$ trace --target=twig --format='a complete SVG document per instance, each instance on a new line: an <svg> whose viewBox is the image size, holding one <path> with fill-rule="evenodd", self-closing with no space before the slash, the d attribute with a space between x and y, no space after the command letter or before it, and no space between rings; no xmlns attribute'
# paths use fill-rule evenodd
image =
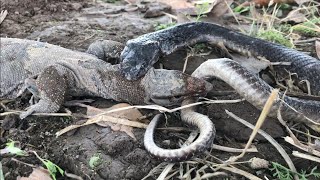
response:
<svg viewBox="0 0 320 180"><path fill-rule="evenodd" d="M171 170L173 168L174 164L175 163L169 163L161 173L157 179L157 180L161 180L165 179L165 178Z"/></svg>
<svg viewBox="0 0 320 180"><path fill-rule="evenodd" d="M222 169L229 171L233 173L241 175L251 180L262 180L262 179L252 174L237 168L233 166L228 167L222 166L220 165L222 164L217 164L209 161L205 161L205 163L212 165L210 166L215 172L215 168L214 170L211 166L218 166Z"/></svg>
<svg viewBox="0 0 320 180"><path fill-rule="evenodd" d="M255 127L252 132L248 141L244 149L241 154L235 157L231 157L227 162L234 162L241 158L245 155L246 151L250 146L251 145L253 140L257 134L259 129L260 129L268 114L269 113L274 102L278 96L279 91L278 89L274 89L271 93L271 94L268 99L259 117Z"/></svg>
<svg viewBox="0 0 320 180"><path fill-rule="evenodd" d="M222 146L214 144L210 147L213 149L219 150L222 151L235 153L239 153L244 151L243 149L233 148ZM247 149L246 152L258 152L257 148L254 147L254 148Z"/></svg>
<svg viewBox="0 0 320 180"><path fill-rule="evenodd" d="M83 178L77 175L70 173L66 173L68 172L64 171L64 175L67 177L71 178L72 179L83 180Z"/></svg>
<svg viewBox="0 0 320 180"><path fill-rule="evenodd" d="M318 151L314 149L313 149L310 147L301 143L300 144L296 144L294 140L290 137L286 136L284 139L285 141L298 148L302 150L312 154L316 156L320 157L320 151Z"/></svg>
<svg viewBox="0 0 320 180"><path fill-rule="evenodd" d="M72 114L66 113L35 113L30 115L39 116L72 116ZM19 114L24 111L10 111L8 112L0 113L0 116L4 116L12 114Z"/></svg>
<svg viewBox="0 0 320 180"><path fill-rule="evenodd" d="M166 177L173 167L175 163L169 163L162 172L157 179L157 180L161 180L166 178ZM187 140L186 140L182 146L185 146L193 142L196 138L197 137L198 131L195 131L197 132L196 134L194 130L190 133L190 135Z"/></svg>
<svg viewBox="0 0 320 180"><path fill-rule="evenodd" d="M309 159L308 160L320 163L320 158L318 157L317 157L310 155L298 152L299 151L293 151L292 154L293 156L305 159Z"/></svg>
<svg viewBox="0 0 320 180"><path fill-rule="evenodd" d="M2 10L0 13L0 24L3 22L6 17L8 13L7 10Z"/></svg>
<svg viewBox="0 0 320 180"><path fill-rule="evenodd" d="M23 164L30 167L35 168L36 168L38 167L32 164L26 163L22 161L18 160L14 158L11 158L11 160L21 164Z"/></svg>
<svg viewBox="0 0 320 180"><path fill-rule="evenodd" d="M292 161L289 156L285 151L281 145L268 134L262 130L261 129L257 132L261 135L273 145L278 151L284 159L288 165L292 172L297 172L295 167ZM242 119L235 115L233 113L226 110L226 113L234 119L248 127L252 129L254 129L254 126L243 119Z"/></svg>
<svg viewBox="0 0 320 180"><path fill-rule="evenodd" d="M291 127L291 130L304 135L308 137L312 137L312 138L320 140L320 137L309 134L304 132Z"/></svg>
<svg viewBox="0 0 320 180"><path fill-rule="evenodd" d="M199 102L193 103L187 105L172 109L170 109L157 105L140 105L125 107L115 109L111 110L95 115L95 116L99 116L104 115L106 114L120 111L125 110L136 108L140 109L144 109L157 110L161 112L166 112L171 113L183 109L199 105L204 104L212 104L229 103L236 103L244 101L241 99L237 99L235 100L211 100Z"/></svg>

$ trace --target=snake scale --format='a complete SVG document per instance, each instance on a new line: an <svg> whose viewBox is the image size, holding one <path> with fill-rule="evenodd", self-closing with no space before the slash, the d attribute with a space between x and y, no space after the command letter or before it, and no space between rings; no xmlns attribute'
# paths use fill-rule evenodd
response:
<svg viewBox="0 0 320 180"><path fill-rule="evenodd" d="M310 83L310 88L313 95L320 95L320 61L310 56L298 51L276 44L263 40L251 37L231 30L215 24L202 22L193 22L179 25L163 30L143 35L135 39L128 41L124 50L121 56L122 61L121 64L122 72L127 78L132 80L137 79L143 75L162 56L168 55L180 48L200 42L207 42L224 47L232 51L245 55L274 62L287 62L291 65L285 66L278 66L274 68L279 72L287 72L296 73L298 82L306 80ZM203 63L192 75L201 78L209 78L216 77L226 82L232 87L249 102L259 109L262 109L273 88L257 76L246 69L236 62L229 59L223 58L224 59L210 60ZM194 108L187 108L181 112L181 118L183 121L196 126L200 129L200 134L197 140L189 145L178 149L164 149L157 146L153 140L153 132L158 122L161 118L161 115L157 115L151 122L146 130L144 143L146 150L156 157L168 161L181 161L190 158L194 153L201 152L212 143L215 133L215 129L209 118L196 112ZM287 96L280 92L277 101L275 102L269 115L275 118L279 107L282 117L286 120L292 120L306 123L307 124L319 128L320 122L320 101L306 100ZM187 99L182 104L187 104L194 101L194 99Z"/></svg>

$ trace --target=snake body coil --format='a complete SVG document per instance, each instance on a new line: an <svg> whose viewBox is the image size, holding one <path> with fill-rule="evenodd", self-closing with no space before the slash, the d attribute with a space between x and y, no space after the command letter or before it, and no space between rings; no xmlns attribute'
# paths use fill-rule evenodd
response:
<svg viewBox="0 0 320 180"><path fill-rule="evenodd" d="M179 25L159 31L143 35L137 38L128 41L121 55L122 62L120 63L122 72L126 77L128 79L136 79L140 77L158 61L159 57L170 54L180 48L200 42L210 42L211 44L222 45L231 50L243 54L256 57L260 59L265 59L274 62L287 62L292 64L288 66L284 66L280 68L283 72L284 69L292 73L296 73L299 81L307 80L309 81L312 94L316 95L320 95L320 61L312 57L298 51L273 43L263 40L251 37L211 23L199 22L192 22Z"/></svg>
<svg viewBox="0 0 320 180"><path fill-rule="evenodd" d="M217 45L223 43L224 46L234 51L254 57L266 59L272 62L289 62L290 66L277 67L277 70L286 71L297 74L299 81L307 80L310 83L311 93L315 95L320 95L320 61L312 57L298 51L276 44L244 35L214 24L200 22L183 24L164 30L144 35L128 42L126 47L122 54L122 63L123 73L130 79L135 79L140 76L157 61L160 56L169 54L181 47L201 42L209 42ZM192 75L201 78L216 77L226 82L232 87L249 102L259 109L262 109L272 90L271 86L236 62L229 59L223 58L224 59L210 60L203 63ZM198 139L189 146L173 150L165 150L156 146L153 141L153 131L159 118L155 117L147 129L145 136L145 147L150 153L159 158L169 161L181 161L186 159L196 152L203 150L203 145L209 145L213 140L206 137L213 137L214 133L210 136L210 132L215 133L214 126L205 126L208 124L206 117L202 117L199 119L193 119L192 124L200 128L200 134ZM320 124L320 101L307 100L286 96L279 92L279 98L274 104L269 115L275 118L279 109L283 119L303 122L314 127L319 128ZM182 112L182 120L189 123L184 115L194 111L194 109ZM143 49L143 53L136 52Z"/></svg>

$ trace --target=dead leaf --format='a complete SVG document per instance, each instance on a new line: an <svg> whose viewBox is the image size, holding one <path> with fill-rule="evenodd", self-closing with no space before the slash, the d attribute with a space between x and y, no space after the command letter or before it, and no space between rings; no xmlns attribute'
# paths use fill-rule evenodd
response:
<svg viewBox="0 0 320 180"><path fill-rule="evenodd" d="M239 63L244 67L250 71L256 74L257 74L262 70L266 69L269 65L270 67L270 61L264 60L260 60L254 57L250 56L248 57L237 54L232 54L233 60L238 62Z"/></svg>
<svg viewBox="0 0 320 180"><path fill-rule="evenodd" d="M319 60L320 58L320 40L316 40L315 43L316 54L317 54Z"/></svg>
<svg viewBox="0 0 320 180"><path fill-rule="evenodd" d="M169 0L171 1L165 0L157 0L157 2L163 3L170 6L173 14L177 14L181 13L185 15L190 15L190 13L194 13L194 7L191 2L190 2L186 0Z"/></svg>
<svg viewBox="0 0 320 180"><path fill-rule="evenodd" d="M313 0L294 0L297 4L301 5L308 2L311 2Z"/></svg>
<svg viewBox="0 0 320 180"><path fill-rule="evenodd" d="M219 17L225 14L230 12L231 8L230 10L230 5L235 1L233 0L214 0L212 7L210 11L210 17Z"/></svg>
<svg viewBox="0 0 320 180"><path fill-rule="evenodd" d="M186 15L182 13L178 13L177 16L177 24L181 24L189 22L193 21L189 18L188 19L188 15L187 17Z"/></svg>
<svg viewBox="0 0 320 180"><path fill-rule="evenodd" d="M52 177L51 179L49 171L41 167L37 167L39 168L33 168L33 170L31 174L27 177L17 177L17 180L52 180Z"/></svg>
<svg viewBox="0 0 320 180"><path fill-rule="evenodd" d="M193 3L191 3L186 0L169 0L171 1L165 0L158 0L158 2L161 2L166 4L170 6L172 6L170 7L174 10L178 10L185 9L193 8L195 7L191 4Z"/></svg>
<svg viewBox="0 0 320 180"><path fill-rule="evenodd" d="M283 19L282 18L281 22L287 22L291 21L297 23L301 23L307 21L306 14L301 13L300 9L297 9L290 11L287 16Z"/></svg>
<svg viewBox="0 0 320 180"><path fill-rule="evenodd" d="M183 14L187 15L196 16L200 14L202 15L210 13L214 17L219 17L224 14L228 12L230 10L229 6L233 3L234 0L199 0L190 2L186 0L169 0L171 1L164 0L160 0L158 1L168 5L178 14Z"/></svg>
<svg viewBox="0 0 320 180"><path fill-rule="evenodd" d="M146 128L147 126L146 124L138 122L136 121L142 116L143 116L138 110L133 108L128 104L124 103L120 103L107 109L101 109L86 105L82 105L82 107L86 107L87 109L87 115L92 116L94 116L93 117L87 120L84 124L78 125L71 125L57 132L56 135L57 137L67 132L80 127L92 124L98 124L98 125L106 127L106 126L110 126L112 130L117 131L122 131L126 133L131 137L134 139L136 139L132 132L133 127L142 128ZM101 113L109 111L113 111L120 108L127 108L128 106L128 109L118 111L109 113L108 114L98 115Z"/></svg>
<svg viewBox="0 0 320 180"><path fill-rule="evenodd" d="M259 6L266 6L270 5L269 6L276 3L280 4L285 3L290 4L295 2L297 0L253 0L254 3Z"/></svg>
<svg viewBox="0 0 320 180"><path fill-rule="evenodd" d="M218 3L225 0L199 0L194 2L193 3L193 4L195 8L195 14L191 14L191 15L206 14L210 13L215 5L220 4Z"/></svg>
<svg viewBox="0 0 320 180"><path fill-rule="evenodd" d="M122 119L126 119L132 121L137 121L142 115L139 110L135 109L127 109L129 110L118 111L120 112L115 112L111 113L107 116L105 116L104 114L104 118L111 118L109 116L111 116ZM101 121L96 124L105 127L111 126L109 127L114 131L120 131L124 132L135 140L137 140L136 139L132 131L133 131L133 127L131 126L121 124L117 123L113 123L105 121ZM109 111L111 110L125 107L129 107L130 105L126 103L121 103L116 105L115 105L107 109L105 109L105 111Z"/></svg>

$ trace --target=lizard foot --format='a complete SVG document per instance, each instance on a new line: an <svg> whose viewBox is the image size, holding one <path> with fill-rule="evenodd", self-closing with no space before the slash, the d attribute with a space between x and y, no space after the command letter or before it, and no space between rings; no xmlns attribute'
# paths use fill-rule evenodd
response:
<svg viewBox="0 0 320 180"><path fill-rule="evenodd" d="M59 110L61 105L63 104L65 95L67 90L67 77L62 73L57 69L62 67L58 66L49 66L39 75L35 83L31 82L27 83L29 85L27 90L31 91L34 96L33 98L40 98L39 102L35 104L30 106L26 111L20 114L21 119L25 118L33 113L48 113L55 112Z"/></svg>
<svg viewBox="0 0 320 180"><path fill-rule="evenodd" d="M60 105L48 100L43 100L42 98L39 102L27 108L27 111L21 112L19 116L22 120L23 119L30 115L34 113L49 113L58 111L60 109Z"/></svg>

